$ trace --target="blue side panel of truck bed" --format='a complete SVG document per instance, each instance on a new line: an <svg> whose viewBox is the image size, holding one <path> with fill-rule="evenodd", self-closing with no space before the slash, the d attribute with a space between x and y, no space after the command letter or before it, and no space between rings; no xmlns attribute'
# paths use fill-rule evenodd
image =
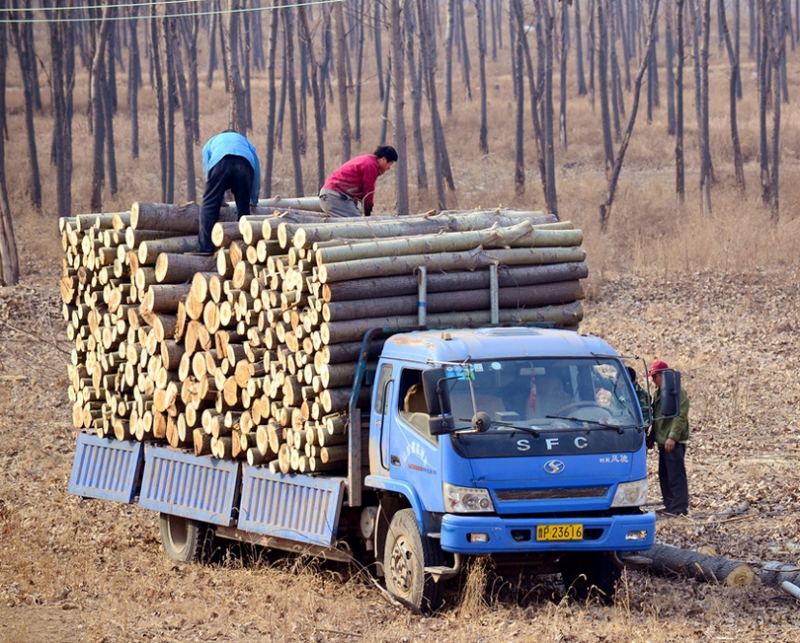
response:
<svg viewBox="0 0 800 643"><path fill-rule="evenodd" d="M238 526L240 530L273 536L323 546L330 546L337 531L344 484L343 478L328 478L299 475L272 474L265 468L244 466L241 505Z"/></svg>
<svg viewBox="0 0 800 643"><path fill-rule="evenodd" d="M131 504L137 492L141 473L141 466L143 451L143 444L139 442L132 442L101 438L85 433L78 433L76 449L68 490L70 494L86 497L110 500Z"/></svg>
<svg viewBox="0 0 800 643"><path fill-rule="evenodd" d="M145 464L139 503L143 507L168 514L195 519L199 521L225 526L232 526L236 505L240 466L239 462L216 459L205 456L198 456L168 448L148 445L145 456Z"/></svg>

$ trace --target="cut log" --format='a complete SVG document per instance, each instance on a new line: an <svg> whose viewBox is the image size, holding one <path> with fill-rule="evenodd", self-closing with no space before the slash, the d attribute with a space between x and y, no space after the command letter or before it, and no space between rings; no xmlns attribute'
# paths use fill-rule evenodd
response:
<svg viewBox="0 0 800 643"><path fill-rule="evenodd" d="M702 581L722 583L731 586L740 586L752 584L755 577L753 570L745 563L724 558L708 556L697 552L683 549L669 545L656 543L651 549L641 552L642 557L653 559L648 568L655 573L663 575L679 574Z"/></svg>
<svg viewBox="0 0 800 643"><path fill-rule="evenodd" d="M214 273L216 266L216 260L212 257L196 256L177 253L162 253L156 258L155 271L156 280L160 283L185 283L191 281L195 273L202 272Z"/></svg>
<svg viewBox="0 0 800 643"><path fill-rule="evenodd" d="M379 277L336 282L324 285L321 290L322 297L325 302L341 301L416 294L419 288L417 275L400 275L389 277ZM588 267L583 261L539 266L501 266L498 271L498 286L503 288L585 279L588 275ZM459 272L443 274L427 274L427 293L446 292L457 290L469 290L488 289L490 285L490 275L488 269L472 272Z"/></svg>
<svg viewBox="0 0 800 643"><path fill-rule="evenodd" d="M526 308L568 303L583 299L583 288L578 280L574 281L512 288L500 288L498 292L500 308ZM412 315L417 311L419 304L418 297L413 294L401 297L387 297L378 299L325 303L322 308L322 316L325 321L335 321L376 316ZM488 290L471 290L429 294L426 307L428 313L442 313L451 311L486 310L491 307L491 294Z"/></svg>
<svg viewBox="0 0 800 643"><path fill-rule="evenodd" d="M486 268L495 263L506 265L538 265L585 261L585 252L580 248L527 248L484 250L424 255L409 255L398 257L384 257L320 265L316 268L319 280L322 284L339 281L379 276L413 274L419 266L426 266L429 272L442 272L458 270L469 271Z"/></svg>

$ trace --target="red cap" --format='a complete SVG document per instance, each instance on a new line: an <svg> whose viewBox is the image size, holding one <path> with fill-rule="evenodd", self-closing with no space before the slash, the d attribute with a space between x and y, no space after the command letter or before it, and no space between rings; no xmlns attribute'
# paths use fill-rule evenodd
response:
<svg viewBox="0 0 800 643"><path fill-rule="evenodd" d="M656 360L652 365L647 375L652 377L656 373L666 370L669 368L666 362L660 360Z"/></svg>

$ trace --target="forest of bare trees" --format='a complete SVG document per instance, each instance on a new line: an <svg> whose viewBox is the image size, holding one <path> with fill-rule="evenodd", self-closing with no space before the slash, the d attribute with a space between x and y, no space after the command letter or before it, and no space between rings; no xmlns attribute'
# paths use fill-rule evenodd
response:
<svg viewBox="0 0 800 643"><path fill-rule="evenodd" d="M58 217L72 215L75 120L88 118L92 164L90 195L83 195L97 213L118 190L117 161L123 139L125 152L138 159L140 131L157 128L159 156L149 162L160 178L162 202L196 201L203 90L222 78L229 97L228 125L250 136L263 156L262 198L273 196L272 170L278 157L292 160L294 196L302 196L311 180L303 175L303 157L315 157L315 187L325 181L326 140L340 139L341 158L327 160L341 163L361 141L364 104L382 112L381 140L399 149L395 214L409 214L409 189L430 190L430 204L445 210L457 185L444 126L456 100L469 101L475 112L476 157L489 153L493 123L487 118L487 61L507 60L513 82L515 119L514 166L508 168L518 193L537 189L550 212L559 215L556 163L568 144L567 101L589 101L601 132L608 190L597 208L602 230L611 215L617 183L642 99L649 122L655 109L668 110L669 133L674 139L676 203L685 199L685 118L697 129L702 210L711 213L715 154L709 134L709 49L716 45L730 65L730 144L735 161L737 190L746 190L737 122L737 103L743 97L740 57L756 61L759 114L760 195L773 221L778 221L781 104L788 101L787 49L793 50L800 31L798 6L786 0L549 0L334 0L294 3L264 0L173 0L169 2L10 0L10 7L0 10L0 165L0 285L17 283L19 268L7 182L5 147L9 137L25 137L27 171L29 207ZM5 101L8 74L19 78L24 99L24 131L9 131ZM43 203L42 166L51 167L57 186L55 203ZM46 121L52 129L50 150L38 149L36 128ZM158 112L145 120L139 103L147 93L155 97ZM88 76L88 96L76 96L77 77ZM74 109L77 102L88 104L87 112ZM365 96L367 73L374 80Z"/></svg>

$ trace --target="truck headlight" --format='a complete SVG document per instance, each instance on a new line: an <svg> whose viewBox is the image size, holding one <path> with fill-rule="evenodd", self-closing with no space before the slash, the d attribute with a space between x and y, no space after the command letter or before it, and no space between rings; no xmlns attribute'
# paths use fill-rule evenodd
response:
<svg viewBox="0 0 800 643"><path fill-rule="evenodd" d="M461 513L494 512L494 507L488 489L455 486L445 482L443 486L444 506L447 513Z"/></svg>
<svg viewBox="0 0 800 643"><path fill-rule="evenodd" d="M612 507L642 506L647 500L648 485L647 479L643 479L635 481L619 484L612 502Z"/></svg>

